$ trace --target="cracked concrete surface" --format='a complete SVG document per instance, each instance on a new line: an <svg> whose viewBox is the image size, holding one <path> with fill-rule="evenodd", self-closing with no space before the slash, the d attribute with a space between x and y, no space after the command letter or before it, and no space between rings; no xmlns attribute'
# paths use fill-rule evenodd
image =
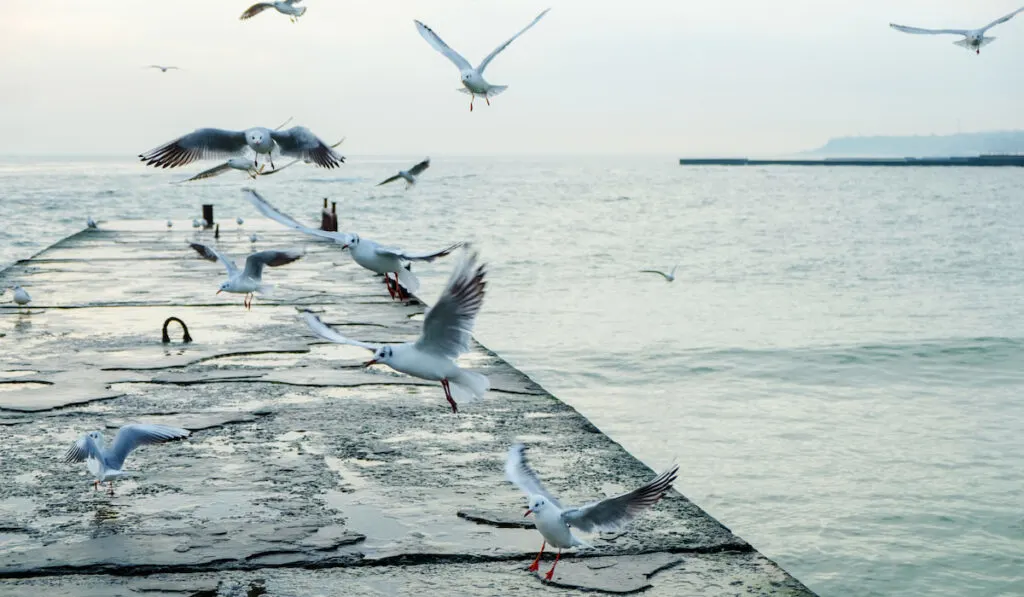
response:
<svg viewBox="0 0 1024 597"><path fill-rule="evenodd" d="M418 334L423 306L392 304L379 279L341 258L335 246L312 243L304 259L266 274L279 289L274 298L257 298L251 312L242 310L241 299L213 297L222 270L198 258L184 243L185 234L167 234L161 222L124 222L74 236L0 274L0 284L29 286L35 299L31 313L0 305L0 452L7 479L0 487L0 595L133 595L392 595L396 594L525 595L579 591L665 595L811 595L806 588L675 491L623 533L591 536L595 549L565 555L550 584L525 570L542 541L523 516L525 498L503 478L503 459L510 443L526 439L541 474L566 503L584 502L647 482L653 473L581 416L478 344L462 363L490 375L494 389L485 400L464 405L451 415L439 386L399 375L383 368L360 369L367 354L359 349L322 343L308 333L295 307L314 309L343 332L370 342L404 341ZM115 496L93 491L85 466L61 463L65 448L86 430L112 430L129 421L184 426L195 433L186 441L140 448L125 463L136 474L115 483ZM160 343L161 323L172 315L187 321L194 343ZM261 231L261 246L299 247L306 240L285 230ZM249 242L225 236L219 245L235 256L248 252ZM443 260L430 266L447 271L452 262Z"/></svg>

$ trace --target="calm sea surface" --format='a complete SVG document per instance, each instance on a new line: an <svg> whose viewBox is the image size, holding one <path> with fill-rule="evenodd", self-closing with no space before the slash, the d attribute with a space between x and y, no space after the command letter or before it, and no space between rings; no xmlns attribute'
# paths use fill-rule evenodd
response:
<svg viewBox="0 0 1024 597"><path fill-rule="evenodd" d="M332 173L300 166L253 183L269 200L309 222L318 222L321 197L339 201L341 228L402 247L429 249L459 239L476 240L491 268L491 281L477 336L657 470L678 458L683 468L678 489L823 596L872 595L1024 596L1024 169L682 168L668 159L435 159L419 186L411 191L372 185L422 156L403 158L350 158L350 164ZM192 219L202 203L215 203L218 219L260 219L237 190L249 182L239 172L186 186L167 183L195 173L146 169L136 161L0 159L0 266L32 254L96 218ZM449 262L417 266L431 301L448 274ZM673 284L636 270L678 265Z"/></svg>

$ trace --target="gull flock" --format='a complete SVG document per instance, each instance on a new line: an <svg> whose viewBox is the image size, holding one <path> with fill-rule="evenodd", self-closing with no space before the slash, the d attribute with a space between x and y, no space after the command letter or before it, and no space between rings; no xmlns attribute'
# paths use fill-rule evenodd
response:
<svg viewBox="0 0 1024 597"><path fill-rule="evenodd" d="M245 197L262 215L298 232L335 243L363 269L381 276L392 300L404 300L419 289L419 281L411 269L412 263L430 263L460 250L460 257L437 302L426 313L419 338L411 343L376 345L345 337L314 314L306 311L301 317L312 334L329 342L357 346L373 353L363 367L381 364L409 376L439 383L453 415L460 405L484 398L491 386L487 376L459 367L457 359L469 350L474 324L482 309L487 283L487 269L476 250L463 242L455 242L437 251L413 251L386 246L352 232L332 232L306 226L278 209L254 189L244 188ZM160 168L177 168L204 159L226 160L181 182L204 180L236 169L253 179L283 170L301 161L326 170L340 167L347 159L335 151L341 141L330 146L305 126L295 126L281 131L283 124L273 129L258 126L239 131L203 127L137 156L148 166ZM547 545L559 551L545 578L551 580L563 549L591 547L572 531L591 532L620 529L662 499L677 478L678 464L638 489L579 507L565 506L547 491L525 457L526 447L518 443L510 448L505 461L505 478L525 493L528 509L543 540L541 551L528 569L535 572ZM128 455L139 446L187 439L190 431L161 425L129 424L122 426L109 446L98 430L83 435L66 451L65 462L86 462L95 490L104 482L113 496L113 481L130 473L123 468ZM193 242L188 245L204 259L222 264L228 276L217 291L244 295L243 307L251 309L254 295L270 292L271 287L263 282L264 268L284 266L302 258L302 251L275 249L252 252L242 268L210 244ZM483 76L488 65L514 41L536 25L550 12L548 8L474 66L422 21L414 20L415 29L429 45L459 68L461 92L470 95L470 112L477 97L488 103L508 86L491 84ZM1023 7L978 29L929 29L891 24L898 31L915 34L954 34L963 37L954 43L976 53L996 38L985 35L989 29L1012 19ZM299 0L255 3L240 15L243 22L272 8L295 23L308 11ZM380 182L378 186L402 179L412 188L430 165L429 158ZM25 288L13 287L13 301L22 308L32 300ZM676 267L670 271L640 270L674 282ZM295 158L280 168L275 167L274 155ZM198 233L209 224L198 218L191 223ZM155 65L144 67L165 72L179 67ZM90 216L87 228L98 228Z"/></svg>

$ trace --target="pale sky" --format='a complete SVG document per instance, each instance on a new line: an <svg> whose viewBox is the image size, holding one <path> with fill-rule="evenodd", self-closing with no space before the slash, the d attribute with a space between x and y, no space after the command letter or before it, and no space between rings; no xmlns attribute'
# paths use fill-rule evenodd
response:
<svg viewBox="0 0 1024 597"><path fill-rule="evenodd" d="M915 36L890 30L888 22L938 28L979 27L1017 8L1016 0L941 2L934 0L709 0L702 2L659 0L306 0L308 11L296 26L273 10L239 22L249 0L102 1L0 0L0 154L137 154L200 127L273 127L290 116L329 142L346 135L347 154L468 155L522 153L633 153L683 155L784 153L817 147L833 136L857 134L917 134L1024 128L1024 13L989 32L999 39L976 56L952 44L955 36ZM418 35L412 19L421 19L474 65L549 5L552 12L493 61L485 73L490 83L510 85L505 93L470 114L456 68ZM141 68L152 63L174 64L185 70L166 73Z"/></svg>

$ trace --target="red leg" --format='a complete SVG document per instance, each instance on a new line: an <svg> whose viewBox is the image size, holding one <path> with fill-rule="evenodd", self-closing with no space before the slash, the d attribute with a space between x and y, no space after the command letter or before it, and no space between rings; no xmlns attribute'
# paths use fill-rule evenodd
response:
<svg viewBox="0 0 1024 597"><path fill-rule="evenodd" d="M539 569L539 563L544 552L546 545L546 539L542 544L541 549L537 556L528 569L529 571L534 572Z"/></svg>
<svg viewBox="0 0 1024 597"><path fill-rule="evenodd" d="M388 273L384 273L384 280L390 295L392 299L396 298L395 288L392 285L392 283Z"/></svg>
<svg viewBox="0 0 1024 597"><path fill-rule="evenodd" d="M94 491L98 491L98 486L99 488L100 481L96 480L95 482L94 480Z"/></svg>
<svg viewBox="0 0 1024 597"><path fill-rule="evenodd" d="M445 392L446 398L449 403L450 403L453 414L458 412L456 403L452 397L450 392L449 381L446 379L442 379L441 383Z"/></svg>
<svg viewBox="0 0 1024 597"><path fill-rule="evenodd" d="M473 103L475 98L474 94L471 93L470 111L472 112L473 110Z"/></svg>
<svg viewBox="0 0 1024 597"><path fill-rule="evenodd" d="M485 95L485 100L488 106L490 106L489 97Z"/></svg>
<svg viewBox="0 0 1024 597"><path fill-rule="evenodd" d="M552 567L546 574L546 580L551 580L553 576L555 568L560 559L561 551L560 548L557 554L556 558Z"/></svg>

